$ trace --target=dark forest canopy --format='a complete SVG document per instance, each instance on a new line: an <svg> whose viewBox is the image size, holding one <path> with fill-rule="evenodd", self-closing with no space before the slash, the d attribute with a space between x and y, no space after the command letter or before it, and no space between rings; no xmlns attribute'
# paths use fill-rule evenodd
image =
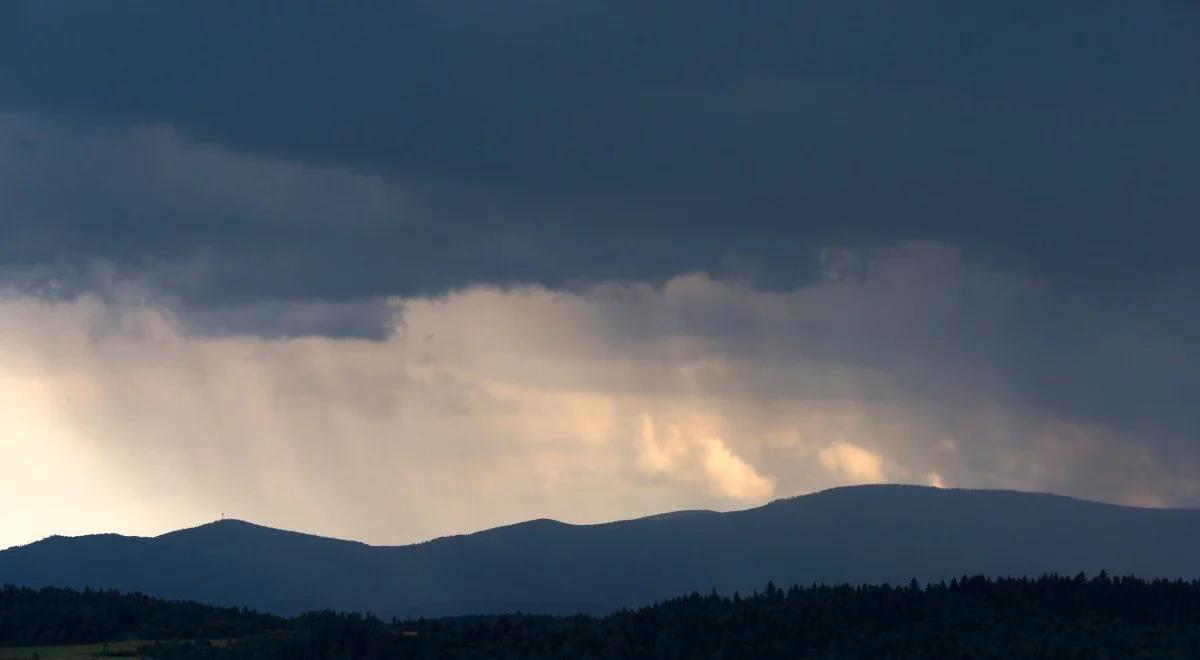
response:
<svg viewBox="0 0 1200 660"><path fill-rule="evenodd" d="M1130 577L1112 578L1103 573L1092 578L1047 576L1037 579L992 579L976 576L923 586L794 586L785 590L770 584L753 594L693 594L605 617L504 615L425 620L384 621L370 614L315 612L288 619L235 608L220 608L109 591L7 588L0 592L0 645L100 642L135 638L147 640L143 652L158 657L197 658L1007 658L1200 658L1200 581L1147 581ZM208 639L233 640L226 644L210 645Z"/></svg>

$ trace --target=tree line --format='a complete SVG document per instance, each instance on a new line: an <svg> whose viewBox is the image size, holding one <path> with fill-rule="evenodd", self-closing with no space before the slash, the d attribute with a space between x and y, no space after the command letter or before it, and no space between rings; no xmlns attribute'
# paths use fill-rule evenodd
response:
<svg viewBox="0 0 1200 660"><path fill-rule="evenodd" d="M602 616L546 616L515 614L427 620L383 620L369 614L317 612L288 619L236 608L218 608L107 591L5 588L0 596L0 645L111 641L132 637L148 640L141 654L161 658L200 659L335 658L372 660L378 658L813 658L1200 658L1200 581L1153 581L1102 574L1095 577L1050 575L1034 579L968 577L927 585L808 585L781 589L772 584L749 594L694 593L645 607ZM206 643L210 639L233 640L222 644Z"/></svg>

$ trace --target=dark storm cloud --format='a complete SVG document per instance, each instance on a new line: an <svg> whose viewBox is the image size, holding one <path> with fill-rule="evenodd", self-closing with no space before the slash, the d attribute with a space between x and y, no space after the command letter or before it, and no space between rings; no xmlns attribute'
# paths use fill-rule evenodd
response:
<svg viewBox="0 0 1200 660"><path fill-rule="evenodd" d="M936 400L953 401L967 379L905 372L912 360L971 372L974 386L1175 445L1194 439L1199 298L1194 261L1200 156L1200 11L1193 3L1045 3L980 7L954 3L506 3L307 4L283 9L256 3L98 4L8 3L0 28L0 192L0 269L8 284L51 298L87 292L116 300L134 290L175 310L191 332L383 338L397 326L395 296L436 295L475 283L573 287L607 279L661 281L688 270L751 279L761 288L801 286L832 267L845 277L878 277L817 257L827 245L888 245L914 237L960 247L970 267L1026 274L1040 283L1013 294L983 286L958 293L959 304L923 308L917 286L866 302L882 316L853 332L815 320L792 330L791 354L896 374ZM775 333L768 320L688 308L673 333L722 334L730 350L765 350L754 329ZM638 331L647 314L597 319Z"/></svg>
<svg viewBox="0 0 1200 660"><path fill-rule="evenodd" d="M3 202L4 270L22 273L98 259L147 276L190 304L215 307L283 300L344 300L438 293L473 282L537 282L555 286L606 279L657 280L690 270L755 277L761 286L791 286L811 279L820 247L922 238L957 244L982 258L1025 267L1086 290L1168 278L1189 264L1200 198L1191 179L1200 162L1200 8L1189 2L1004 3L632 2L438 2L396 3L7 3L0 18L0 108L35 125L6 134L7 184L21 193ZM304 200L265 208L234 180L195 191L218 173L189 171L164 184L163 161L138 126L169 126L169 140L203 145L259 164L241 180L269 186L284 172L307 171L308 184L285 189Z"/></svg>

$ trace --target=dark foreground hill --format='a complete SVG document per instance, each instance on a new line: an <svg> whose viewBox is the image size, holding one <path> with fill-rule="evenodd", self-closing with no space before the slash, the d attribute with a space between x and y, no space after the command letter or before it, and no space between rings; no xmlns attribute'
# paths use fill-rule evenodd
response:
<svg viewBox="0 0 1200 660"><path fill-rule="evenodd" d="M1200 511L1128 508L1049 495L999 491L942 490L908 486L867 486L829 490L734 513L697 512L586 526L540 520L408 546L376 547L226 521L149 538L102 535L50 539L0 552L0 583L36 586L99 587L291 614L322 608L373 612L384 617L434 616L517 611L547 613L604 612L697 591L746 592L771 580L778 584L920 582L947 580L961 575L1022 576L1108 572L1112 574L1191 579L1200 577Z"/></svg>
<svg viewBox="0 0 1200 660"><path fill-rule="evenodd" d="M792 587L784 591L768 585L754 595L728 597L692 594L633 611L624 610L605 617L512 615L441 620L386 621L357 614L317 612L286 619L250 612L108 592L0 589L0 645L120 642L125 655L181 660L438 658L588 659L619 658L666 660L700 658L806 659L1051 658L1200 658L1200 582L1147 581L1103 576L1045 577L1035 580L964 578L927 586ZM36 658L34 649L0 648L0 658ZM76 650L58 647L56 655Z"/></svg>

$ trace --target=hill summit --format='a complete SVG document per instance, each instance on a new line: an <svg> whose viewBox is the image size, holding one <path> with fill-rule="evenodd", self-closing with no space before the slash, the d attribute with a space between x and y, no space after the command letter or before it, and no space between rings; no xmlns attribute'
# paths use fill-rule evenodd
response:
<svg viewBox="0 0 1200 660"><path fill-rule="evenodd" d="M1091 502L1053 495L1007 491L937 489L913 486L863 486L833 489L736 512L682 512L596 525L574 525L544 519L406 546L374 546L264 527L237 520L224 520L151 538L104 535L53 538L0 552L0 582L31 586L103 587L223 605L245 606L285 614L325 608L366 611L386 616L434 616L517 611L553 613L606 612L695 591L748 592L764 584L869 583L947 580L964 575L1015 576L1088 573L1178 578L1200 578L1200 510L1144 509Z"/></svg>

